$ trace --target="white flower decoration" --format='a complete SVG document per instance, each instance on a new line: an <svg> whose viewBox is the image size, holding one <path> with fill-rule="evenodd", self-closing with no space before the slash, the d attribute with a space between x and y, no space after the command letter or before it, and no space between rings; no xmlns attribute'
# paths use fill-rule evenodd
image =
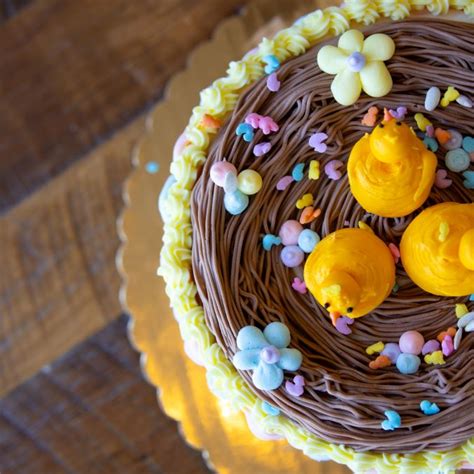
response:
<svg viewBox="0 0 474 474"><path fill-rule="evenodd" d="M349 30L340 37L337 47L328 45L320 49L317 56L317 63L321 70L329 74L336 75L331 85L331 90L335 100L342 105L350 105L355 103L359 97L362 90L370 96L379 97L386 95L391 89L393 84L390 74L384 63L394 55L395 45L392 39L384 34L374 34L365 39L362 33L357 30Z"/></svg>

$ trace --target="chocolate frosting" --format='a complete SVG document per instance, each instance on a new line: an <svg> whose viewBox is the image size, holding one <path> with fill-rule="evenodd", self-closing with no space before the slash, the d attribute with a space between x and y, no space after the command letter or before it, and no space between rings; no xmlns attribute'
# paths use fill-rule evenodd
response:
<svg viewBox="0 0 474 474"><path fill-rule="evenodd" d="M472 93L474 63L472 25L440 20L410 20L370 27L364 33L384 32L396 42L396 54L387 63L395 85L387 97L375 99L363 94L354 106L344 107L335 102L330 91L331 76L321 72L316 63L317 49L324 44L335 44L336 40L328 41L283 64L277 73L282 87L277 93L270 93L263 78L243 93L231 115L211 145L208 157L192 194L193 256L194 276L209 328L230 360L236 351L236 336L241 327L252 324L262 328L272 321L281 321L289 327L292 337L291 345L303 353L303 364L299 371L306 379L305 393L299 398L289 395L282 386L275 391L261 392L252 385L251 374L245 370L240 374L258 396L276 406L287 416L319 437L331 442L350 446L359 451L407 452L448 449L474 436L474 337L472 333L464 336L458 351L442 366L422 365L415 375L402 375L395 367L373 370L368 367L370 357L364 352L367 346L378 341L397 342L403 331L419 330L427 341L448 327L456 325L455 303L466 302L466 298L448 298L427 294L409 280L401 265L397 265L398 292L392 294L371 314L355 320L352 334L344 337L333 328L326 312L309 293L303 295L290 288L293 277L302 275L302 268L288 269L280 261L280 246L265 252L261 243L264 233L277 234L282 222L300 216L294 204L303 194L311 192L323 214L308 226L323 236L346 226L356 227L359 220L365 221L384 242L399 244L402 233L418 211L404 218L390 219L367 214L351 195L346 174L339 181L331 181L322 173L318 181L306 179L290 185L284 192L274 188L280 178L290 173L295 164L320 159L322 169L329 160L340 159L345 163L354 144L369 128L361 125L361 119L370 106L395 108L402 105L408 108L408 122L417 130L412 116L421 111L437 126L456 129L464 135L473 135L473 111L455 103L426 114L423 105L426 92L431 85L444 90L451 84L463 94ZM233 217L223 209L223 191L209 180L210 165L225 158L239 169L256 169L263 177L263 189L251 198L249 207L243 214ZM267 137L257 130L251 145L235 135L236 128L251 111L270 116L280 125L280 131ZM445 201L472 202L473 192L463 187L461 175L449 172L453 183L447 190L434 187L424 207ZM384 410L397 410L402 418L402 427L394 431L383 431L380 426ZM319 131L328 133L328 151L317 155L308 145L309 135ZM422 414L418 405L425 399L438 404L442 412L429 417ZM254 144L269 140L272 144L271 152L256 158L252 152ZM444 152L441 148L437 154L442 168Z"/></svg>

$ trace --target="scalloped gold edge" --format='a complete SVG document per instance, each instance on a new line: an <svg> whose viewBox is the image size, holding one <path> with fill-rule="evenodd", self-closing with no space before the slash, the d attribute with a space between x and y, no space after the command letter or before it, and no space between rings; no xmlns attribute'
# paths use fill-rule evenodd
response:
<svg viewBox="0 0 474 474"><path fill-rule="evenodd" d="M348 0L344 7L331 7L311 13L290 27L281 31L271 40L264 39L257 49L245 55L242 60L230 63L226 77L217 80L202 92L199 106L195 107L186 130L188 142L181 154L173 158L171 172L177 181L170 189L166 203L167 215L165 222L159 274L163 276L173 311L178 322L183 340L197 340L205 364L209 386L214 394L221 398L232 402L239 410L252 412L266 431L282 435L292 445L313 459L328 458L348 466L356 472L364 472L374 468L381 472L449 472L461 466L462 462L474 463L474 437L461 446L448 452L424 452L413 454L398 454L358 453L350 448L325 442L300 427L284 416L270 417L261 410L261 402L249 389L216 343L205 323L203 309L196 301L196 287L192 281L191 256L192 233L190 214L190 195L199 168L205 160L211 132L200 129L199 124L204 113L220 119L232 109L242 89L264 75L261 58L267 54L275 54L281 61L300 54L329 34L338 35L349 28L351 21L368 25L383 17L398 21L408 16L411 10L421 10L425 8L433 15L447 14L450 8L463 11L468 15L474 15L474 4L469 0Z"/></svg>

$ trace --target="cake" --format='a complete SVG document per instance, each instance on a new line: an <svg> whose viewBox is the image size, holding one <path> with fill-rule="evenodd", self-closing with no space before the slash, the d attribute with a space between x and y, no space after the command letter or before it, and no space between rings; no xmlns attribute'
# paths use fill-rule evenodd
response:
<svg viewBox="0 0 474 474"><path fill-rule="evenodd" d="M458 0L449 3L465 14L448 17L449 2L399 1L378 2L355 1L311 13L229 66L228 75L204 90L176 151L160 206L165 224L160 270L188 352L206 367L209 389L245 413L254 432L269 439L283 438L315 460L333 459L359 472L448 472L474 461L474 322L474 134L472 101L474 66L473 2ZM419 14L425 3L431 15Z"/></svg>

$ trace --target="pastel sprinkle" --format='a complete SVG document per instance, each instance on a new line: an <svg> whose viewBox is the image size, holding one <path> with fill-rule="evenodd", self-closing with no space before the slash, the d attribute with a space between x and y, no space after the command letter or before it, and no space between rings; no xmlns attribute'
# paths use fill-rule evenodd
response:
<svg viewBox="0 0 474 474"><path fill-rule="evenodd" d="M423 142L427 148L433 152L435 152L437 151L439 147L438 143L434 138L427 136L426 135L423 139Z"/></svg>
<svg viewBox="0 0 474 474"><path fill-rule="evenodd" d="M399 107L398 106L396 110L390 109L389 112L392 117L398 120L404 120L405 116L407 112L407 108L403 106Z"/></svg>
<svg viewBox="0 0 474 474"><path fill-rule="evenodd" d="M268 89L272 92L276 92L280 89L281 83L278 79L277 74L274 72L267 77L267 81L266 84Z"/></svg>
<svg viewBox="0 0 474 474"><path fill-rule="evenodd" d="M447 237L449 233L449 224L445 221L444 221L439 224L439 231L438 240L441 242L445 242Z"/></svg>
<svg viewBox="0 0 474 474"><path fill-rule="evenodd" d="M366 352L368 355L372 355L376 353L381 353L383 350L385 346L383 342L380 341L371 345L366 348Z"/></svg>
<svg viewBox="0 0 474 474"><path fill-rule="evenodd" d="M462 174L464 178L463 185L466 189L474 189L474 171L464 171Z"/></svg>
<svg viewBox="0 0 474 474"><path fill-rule="evenodd" d="M456 100L457 103L462 106L468 108L472 108L473 104L472 100L467 97L468 96L460 95Z"/></svg>
<svg viewBox="0 0 474 474"><path fill-rule="evenodd" d="M437 129L436 127L434 134L438 142L442 145L446 143L451 139L451 135L449 131L443 129L438 127Z"/></svg>
<svg viewBox="0 0 474 474"><path fill-rule="evenodd" d="M469 298L469 301L474 301L474 294L471 294Z"/></svg>
<svg viewBox="0 0 474 474"><path fill-rule="evenodd" d="M458 350L461 340L463 333L463 329L461 328L459 328L456 333L454 339L453 343L454 347L454 350Z"/></svg>
<svg viewBox="0 0 474 474"><path fill-rule="evenodd" d="M270 251L273 246L277 246L281 244L281 238L275 235L271 234L267 234L263 237L262 241L262 245L265 251Z"/></svg>
<svg viewBox="0 0 474 474"><path fill-rule="evenodd" d="M306 193L308 194L303 195L301 199L300 199L296 202L296 206L298 209L302 209L313 204L314 199L312 194L310 193Z"/></svg>
<svg viewBox="0 0 474 474"><path fill-rule="evenodd" d="M431 339L424 344L422 350L422 354L423 356L437 351L440 349L440 342L434 339Z"/></svg>
<svg viewBox="0 0 474 474"><path fill-rule="evenodd" d="M415 120L417 124L417 126L421 131L425 132L428 125L432 125L432 123L421 113L416 113L414 117Z"/></svg>
<svg viewBox="0 0 474 474"><path fill-rule="evenodd" d="M296 375L293 379L293 382L287 380L285 384L285 388L287 392L291 395L296 397L300 397L303 394L304 390L305 381L304 377L300 375Z"/></svg>
<svg viewBox="0 0 474 474"><path fill-rule="evenodd" d="M474 321L471 321L470 323L465 326L464 330L467 332L473 332L474 330Z"/></svg>
<svg viewBox="0 0 474 474"><path fill-rule="evenodd" d="M338 332L344 335L348 335L352 333L352 331L349 326L353 324L354 320L350 318L345 316L340 316L336 321L335 327Z"/></svg>
<svg viewBox="0 0 474 474"><path fill-rule="evenodd" d="M433 126L434 125L428 125L426 126L426 130L425 132L428 137L432 138L436 135L434 135L435 130Z"/></svg>
<svg viewBox="0 0 474 474"><path fill-rule="evenodd" d="M460 318L469 312L469 311L466 304L455 304L455 313L457 318Z"/></svg>
<svg viewBox="0 0 474 474"><path fill-rule="evenodd" d="M467 152L461 148L448 151L445 156L445 163L447 168L451 171L456 172L460 172L464 171L468 169L470 165L470 158Z"/></svg>
<svg viewBox="0 0 474 474"><path fill-rule="evenodd" d="M276 186L276 189L280 191L286 190L285 189L289 186L287 185L291 184L294 180L292 176L283 176L278 182Z"/></svg>
<svg viewBox="0 0 474 474"><path fill-rule="evenodd" d="M252 141L253 137L254 137L254 133L253 129L251 125L246 123L242 123L237 126L236 133L237 136L242 136L244 140L244 141L248 142Z"/></svg>
<svg viewBox="0 0 474 474"><path fill-rule="evenodd" d="M253 113L248 114L245 119L245 123L246 123L252 126L253 129L257 129L259 126L260 121L263 117L259 114L253 112Z"/></svg>
<svg viewBox="0 0 474 474"><path fill-rule="evenodd" d="M262 404L262 409L267 415L272 416L278 416L280 413L280 409L270 404L266 401L263 401Z"/></svg>
<svg viewBox="0 0 474 474"><path fill-rule="evenodd" d="M376 123L377 117L379 110L376 106L373 106L369 108L367 112L362 119L361 122L362 125L373 127Z"/></svg>
<svg viewBox="0 0 474 474"><path fill-rule="evenodd" d="M276 56L272 54L263 57L263 61L266 65L264 68L265 73L268 74L274 73L280 66L280 62Z"/></svg>
<svg viewBox="0 0 474 474"><path fill-rule="evenodd" d="M156 174L159 170L159 165L158 163L153 161L148 161L145 166L145 170L150 174Z"/></svg>
<svg viewBox="0 0 474 474"><path fill-rule="evenodd" d="M445 362L442 351L438 350L430 354L425 355L424 359L425 363L429 364L430 365L441 365L445 364Z"/></svg>
<svg viewBox="0 0 474 474"><path fill-rule="evenodd" d="M253 149L253 154L258 157L262 156L267 153L271 150L271 143L269 142L261 142L257 144L256 144Z"/></svg>
<svg viewBox="0 0 474 474"><path fill-rule="evenodd" d="M454 327L450 327L445 331L443 331L438 334L437 339L441 343L446 335L451 335L449 336L454 337L456 332L456 330ZM461 320L459 320L458 323L458 327L460 327L459 324Z"/></svg>
<svg viewBox="0 0 474 474"><path fill-rule="evenodd" d="M460 94L454 87L450 86L449 86L442 98L440 103L442 107L446 107L452 102L459 98Z"/></svg>
<svg viewBox="0 0 474 474"><path fill-rule="evenodd" d="M389 367L392 363L391 359L387 356L385 355L378 355L376 359L370 362L369 363L369 368L374 369L372 370L377 370L377 369Z"/></svg>
<svg viewBox="0 0 474 474"><path fill-rule="evenodd" d="M389 243L388 246L394 260L395 264L396 264L399 262L400 258L400 251L398 247L393 243Z"/></svg>
<svg viewBox="0 0 474 474"><path fill-rule="evenodd" d="M436 403L433 403L427 400L423 400L420 404L420 408L424 415L431 416L429 415L434 415L440 412L440 409Z"/></svg>
<svg viewBox="0 0 474 474"><path fill-rule="evenodd" d="M210 129L214 130L220 128L222 124L221 120L218 119L208 114L204 114L201 119L199 125L204 128L206 129Z"/></svg>
<svg viewBox="0 0 474 474"><path fill-rule="evenodd" d="M305 282L300 279L301 278L295 277L293 280L292 285L291 285L293 289L299 293L304 294L308 293L307 292L307 288Z"/></svg>
<svg viewBox="0 0 474 474"><path fill-rule="evenodd" d="M393 119L393 116L392 116L387 108L384 108L384 116L383 121L386 122L387 122Z"/></svg>
<svg viewBox="0 0 474 474"><path fill-rule="evenodd" d="M452 183L452 180L447 177L447 171L443 169L439 169L436 173L435 182L435 186L440 189L444 189L449 187Z"/></svg>
<svg viewBox="0 0 474 474"><path fill-rule="evenodd" d="M279 130L279 126L276 123L271 117L267 116L260 118L259 124L258 126L265 136L273 132L277 132Z"/></svg>
<svg viewBox="0 0 474 474"><path fill-rule="evenodd" d="M426 94L425 99L424 105L426 110L431 111L435 110L436 108L439 104L441 97L441 92L439 88L434 86L430 87Z"/></svg>
<svg viewBox="0 0 474 474"><path fill-rule="evenodd" d="M305 164L304 163L300 163L296 165L295 165L292 171L292 174L293 180L297 182L302 181L302 180L304 176L304 168Z"/></svg>
<svg viewBox="0 0 474 474"><path fill-rule="evenodd" d="M342 161L338 160L331 160L325 165L324 170L329 179L334 180L338 180L341 178L342 174L339 170L343 165Z"/></svg>
<svg viewBox="0 0 474 474"><path fill-rule="evenodd" d="M453 340L451 336L450 335L446 335L443 340L441 344L442 350L443 355L447 357L451 355L454 351Z"/></svg>
<svg viewBox="0 0 474 474"><path fill-rule="evenodd" d="M309 206L304 208L301 215L299 219L299 222L304 225L304 224L308 224L321 215L321 209L317 208L315 210L313 206Z"/></svg>
<svg viewBox="0 0 474 474"><path fill-rule="evenodd" d="M393 430L401 427L401 418L397 411L392 410L388 410L384 412L384 416L388 419L382 421L381 426L382 429L388 431L393 431Z"/></svg>
<svg viewBox="0 0 474 474"><path fill-rule="evenodd" d="M474 321L474 311L473 311L464 315L458 320L457 324L458 328L463 328L465 327L473 321Z"/></svg>
<svg viewBox="0 0 474 474"><path fill-rule="evenodd" d="M309 146L313 148L314 150L315 151L319 153L323 153L327 150L327 146L325 142L329 136L325 133L321 132L317 132L317 133L312 134L310 138L309 139Z"/></svg>
<svg viewBox="0 0 474 474"><path fill-rule="evenodd" d="M465 136L462 141L462 147L467 153L471 153L474 152L474 137L470 136Z"/></svg>
<svg viewBox="0 0 474 474"><path fill-rule="evenodd" d="M320 175L320 164L318 160L312 160L310 161L308 177L312 180L316 180L319 179Z"/></svg>

